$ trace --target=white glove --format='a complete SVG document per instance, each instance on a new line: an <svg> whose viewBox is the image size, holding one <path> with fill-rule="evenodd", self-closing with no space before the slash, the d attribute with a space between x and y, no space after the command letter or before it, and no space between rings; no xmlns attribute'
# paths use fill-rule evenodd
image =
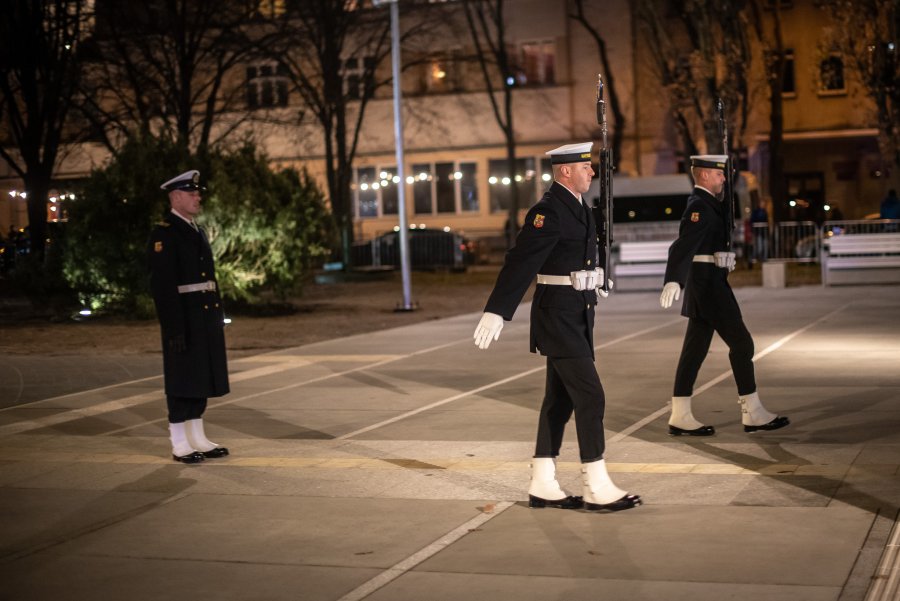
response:
<svg viewBox="0 0 900 601"><path fill-rule="evenodd" d="M734 252L714 252L715 266L722 268L726 268L730 272L734 270L736 265L736 256Z"/></svg>
<svg viewBox="0 0 900 601"><path fill-rule="evenodd" d="M676 282L669 282L665 284L660 297L660 303L662 308L670 308L674 301L677 301L680 297L681 289L680 285Z"/></svg>
<svg viewBox="0 0 900 601"><path fill-rule="evenodd" d="M498 339L504 324L503 318L499 315L485 311L474 332L474 337L475 345L482 349L487 349L492 341Z"/></svg>
<svg viewBox="0 0 900 601"><path fill-rule="evenodd" d="M588 290L597 287L599 282L603 280L603 268L596 268L589 271L585 270L570 272L570 278L574 289L578 291Z"/></svg>
<svg viewBox="0 0 900 601"><path fill-rule="evenodd" d="M614 287L614 282L612 279L608 279L608 285L609 291L604 291L601 287L597 287L596 291L599 296L603 298L608 298L610 292Z"/></svg>

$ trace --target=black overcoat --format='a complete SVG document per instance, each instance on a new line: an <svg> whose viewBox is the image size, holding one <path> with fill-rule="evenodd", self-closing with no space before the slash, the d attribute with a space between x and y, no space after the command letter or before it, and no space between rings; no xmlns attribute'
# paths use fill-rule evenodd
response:
<svg viewBox="0 0 900 601"><path fill-rule="evenodd" d="M147 250L151 290L160 323L163 345L165 391L167 395L194 398L205 398L226 395L229 389L224 331L224 313L218 291L202 291L179 294L177 286L216 280L212 252L203 229L198 230L176 215L170 213L152 230ZM168 347L167 341L176 336L184 336L187 349L183 352L172 352Z"/></svg>
<svg viewBox="0 0 900 601"><path fill-rule="evenodd" d="M591 211L585 211L580 201L561 184L554 182L540 200L529 211L513 248L508 251L493 291L484 310L499 315L506 321L510 321L520 301L537 274L568 276L573 271L594 269L597 265L597 235ZM597 298L596 290L577 291L571 286L538 284L532 301L530 350L551 357L594 357L593 342L594 310Z"/></svg>
<svg viewBox="0 0 900 601"><path fill-rule="evenodd" d="M740 310L732 290L727 280L728 270L709 263L693 261L694 255L711 255L716 252L724 252L726 236L724 208L719 200L703 188L695 187L688 199L685 211L681 219L678 238L670 245L664 283L676 282L685 290L681 314L690 318L700 318L714 324L722 320L742 319Z"/></svg>

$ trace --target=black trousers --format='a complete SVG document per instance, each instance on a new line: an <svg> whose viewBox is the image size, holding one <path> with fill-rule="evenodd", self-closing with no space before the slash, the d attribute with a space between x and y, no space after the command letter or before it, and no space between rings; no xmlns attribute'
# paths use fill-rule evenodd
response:
<svg viewBox="0 0 900 601"><path fill-rule="evenodd" d="M739 395L747 395L756 391L756 385L752 358L754 354L754 342L742 319L735 319L714 323L698 318L690 318L688 324L676 372L674 388L674 397L692 397L694 386L701 366L708 352L714 331L718 334L729 348L729 358Z"/></svg>
<svg viewBox="0 0 900 601"><path fill-rule="evenodd" d="M545 394L539 416L535 458L557 457L559 453L566 424L574 412L581 462L590 462L602 459L605 449L605 437L603 423L605 408L605 395L592 358L588 357L578 357L558 358L548 357Z"/></svg>
<svg viewBox="0 0 900 601"><path fill-rule="evenodd" d="M207 406L207 398L201 398L177 397L175 396L167 395L168 419L169 423L181 423L189 420L201 418Z"/></svg>

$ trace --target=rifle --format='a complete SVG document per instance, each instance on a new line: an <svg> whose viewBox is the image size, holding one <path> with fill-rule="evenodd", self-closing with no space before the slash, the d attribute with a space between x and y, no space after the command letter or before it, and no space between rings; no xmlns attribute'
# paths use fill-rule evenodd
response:
<svg viewBox="0 0 900 601"><path fill-rule="evenodd" d="M602 242L603 254L601 261L604 271L603 284L599 287L605 292L609 293L610 261L612 252L613 206L613 152L607 140L608 129L606 117L606 107L603 95L603 88L602 75L598 75L597 98L596 102L597 120L601 130L602 144L599 154L599 161L598 174L600 195L599 202L591 209L594 213L598 242Z"/></svg>
<svg viewBox="0 0 900 601"><path fill-rule="evenodd" d="M725 175L725 187L723 200L725 211L725 247L726 251L731 251L733 232L735 228L734 219L735 212L734 199L734 169L732 157L729 151L728 132L727 125L724 114L724 102L718 97L716 106L718 115L718 124L719 134L722 139L723 147L723 154L727 156Z"/></svg>

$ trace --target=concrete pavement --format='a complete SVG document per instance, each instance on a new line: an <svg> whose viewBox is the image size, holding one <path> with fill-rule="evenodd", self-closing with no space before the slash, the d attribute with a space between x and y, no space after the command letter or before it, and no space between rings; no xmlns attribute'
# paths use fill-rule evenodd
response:
<svg viewBox="0 0 900 601"><path fill-rule="evenodd" d="M756 344L758 390L770 409L791 417L792 426L772 433L744 435L725 347L717 338L698 379L694 414L719 431L711 440L672 439L666 435L667 404L686 319L659 308L656 293L616 293L598 307L597 364L607 395L607 460L618 486L643 495L646 505L616 515L527 508L528 465L544 378L544 361L527 352L527 304L487 352L475 350L470 337L478 316L471 315L232 360L232 394L211 401L206 420L209 437L231 448L232 456L189 467L170 460L160 377L148 377L0 409L0 599L171 599L347 601L467 600L739 600L880 601L897 598L900 486L900 287L740 289L737 294ZM562 485L575 493L581 488L574 427L570 425L559 466ZM80 370L92 378L89 357Z"/></svg>

